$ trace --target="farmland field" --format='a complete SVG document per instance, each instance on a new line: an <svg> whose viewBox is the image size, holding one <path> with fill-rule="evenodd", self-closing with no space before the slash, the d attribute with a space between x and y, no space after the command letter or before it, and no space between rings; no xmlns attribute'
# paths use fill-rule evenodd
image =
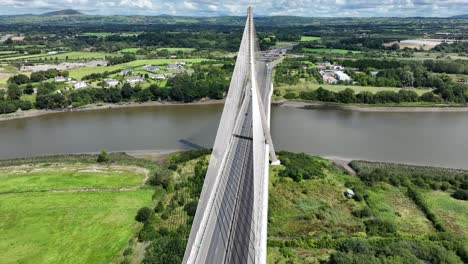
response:
<svg viewBox="0 0 468 264"><path fill-rule="evenodd" d="M0 61L7 61L27 59L39 59L39 58L51 60L57 58L57 60L64 60L69 59L67 60L98 59L103 59L107 56L122 56L119 54L108 54L101 52L69 52L65 53L53 54L42 53L44 54L27 55L19 56L4 58L0 58Z"/></svg>
<svg viewBox="0 0 468 264"><path fill-rule="evenodd" d="M303 42L312 41L316 41L321 39L320 37L310 36L301 36L301 40L299 41Z"/></svg>
<svg viewBox="0 0 468 264"><path fill-rule="evenodd" d="M155 190L138 187L143 185L144 168L130 166L87 164L76 163L60 164L39 163L35 165L25 165L0 167L0 232L2 236L0 243L0 263L103 263L116 262L135 231L136 226L134 218L138 209L143 206L152 204L151 198ZM82 188L102 188L85 191ZM128 188L120 191L108 188Z"/></svg>
<svg viewBox="0 0 468 264"><path fill-rule="evenodd" d="M368 91L374 93L381 91L393 91L397 92L403 88L395 87L378 87L368 86L346 85L319 84L315 82L305 82L303 81L298 84L294 85L279 85L274 88L278 90L283 94L288 91L294 92L298 94L303 91L311 90L315 90L321 87L327 90L334 91L332 92L337 92L347 89L345 88L350 88L354 90L356 94L363 91ZM419 95L423 94L430 91L432 89L411 89Z"/></svg>
<svg viewBox="0 0 468 264"><path fill-rule="evenodd" d="M353 54L357 54L362 52L360 51L355 51L342 49L322 48L305 48L302 50L306 53L329 53L342 54L346 54L350 52Z"/></svg>
<svg viewBox="0 0 468 264"><path fill-rule="evenodd" d="M184 61L188 63L199 63L203 61L207 61L210 59L198 58L193 59L156 59L138 60L116 65L108 66L89 67L85 67L74 69L69 71L70 77L80 79L84 76L94 73L102 73L106 71L113 71L121 69L122 70L128 68L134 68L142 66L149 64L154 65L164 65L174 63L178 61Z"/></svg>
<svg viewBox="0 0 468 264"><path fill-rule="evenodd" d="M164 48L158 48L157 50L159 51L166 50L170 52L179 52L177 51L186 52L191 52L197 50L193 48L166 48L162 47Z"/></svg>

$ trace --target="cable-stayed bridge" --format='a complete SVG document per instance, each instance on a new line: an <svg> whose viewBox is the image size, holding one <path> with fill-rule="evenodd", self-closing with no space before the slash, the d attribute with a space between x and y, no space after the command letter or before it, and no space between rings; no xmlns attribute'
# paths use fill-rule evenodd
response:
<svg viewBox="0 0 468 264"><path fill-rule="evenodd" d="M254 25L252 8L248 7L247 20L228 93L214 145L213 150L199 202L184 256L184 263L266 263L267 223L268 199L268 174L269 160L274 164L279 164L274 151L269 128L271 93L272 95L271 71L268 56L260 54Z"/></svg>

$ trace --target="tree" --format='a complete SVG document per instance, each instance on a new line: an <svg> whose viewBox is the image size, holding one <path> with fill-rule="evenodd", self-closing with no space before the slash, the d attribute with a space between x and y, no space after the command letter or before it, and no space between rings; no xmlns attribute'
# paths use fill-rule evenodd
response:
<svg viewBox="0 0 468 264"><path fill-rule="evenodd" d="M18 85L14 83L13 83L8 86L7 95L8 93L8 99L13 100L19 100L22 94L22 92Z"/></svg>
<svg viewBox="0 0 468 264"><path fill-rule="evenodd" d="M6 92L4 90L0 90L0 102L5 100Z"/></svg>
<svg viewBox="0 0 468 264"><path fill-rule="evenodd" d="M97 161L99 163L106 163L110 161L110 158L108 152L106 150L102 150L98 156Z"/></svg>
<svg viewBox="0 0 468 264"><path fill-rule="evenodd" d="M14 83L19 85L29 83L30 81L29 77L23 74L19 74L9 78L8 82L10 83Z"/></svg>
<svg viewBox="0 0 468 264"><path fill-rule="evenodd" d="M129 99L133 96L134 92L134 90L129 83L125 83L122 88L121 90L121 94L123 99Z"/></svg>
<svg viewBox="0 0 468 264"><path fill-rule="evenodd" d="M34 93L34 89L32 85L30 84L29 84L23 89L23 93L26 94L30 95Z"/></svg>
<svg viewBox="0 0 468 264"><path fill-rule="evenodd" d="M146 207L143 207L139 209L135 218L136 221L141 222L145 222L151 217L152 211L150 208Z"/></svg>

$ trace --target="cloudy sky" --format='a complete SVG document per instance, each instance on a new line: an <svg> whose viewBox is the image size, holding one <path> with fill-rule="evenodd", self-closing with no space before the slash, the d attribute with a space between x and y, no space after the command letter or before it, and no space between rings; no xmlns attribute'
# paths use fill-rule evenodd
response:
<svg viewBox="0 0 468 264"><path fill-rule="evenodd" d="M226 0L222 1L210 0L81 0L0 0L0 14L3 15L31 13L35 14L63 9L73 8L88 14L115 15L151 15L166 14L184 16L244 15L246 7L250 5L254 7L255 13L259 15L290 15L319 17L332 16L336 17L345 16L428 16L439 17L457 15L464 12L468 13L468 0L271 0L267 1L261 0Z"/></svg>

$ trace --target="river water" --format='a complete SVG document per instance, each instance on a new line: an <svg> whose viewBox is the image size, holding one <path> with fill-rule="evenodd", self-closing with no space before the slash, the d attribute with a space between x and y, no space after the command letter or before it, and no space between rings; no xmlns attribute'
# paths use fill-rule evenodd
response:
<svg viewBox="0 0 468 264"><path fill-rule="evenodd" d="M310 110L280 107L273 107L271 117L271 130L276 149L350 159L359 159L462 168L468 169L468 114L448 112L432 113L427 112L412 113L357 112L334 110ZM0 159L53 154L95 152L104 149L111 151L140 150L167 150L188 148L180 139L206 147L212 147L223 105L210 105L186 106L158 106L102 110L52 114L38 117L0 122Z"/></svg>

